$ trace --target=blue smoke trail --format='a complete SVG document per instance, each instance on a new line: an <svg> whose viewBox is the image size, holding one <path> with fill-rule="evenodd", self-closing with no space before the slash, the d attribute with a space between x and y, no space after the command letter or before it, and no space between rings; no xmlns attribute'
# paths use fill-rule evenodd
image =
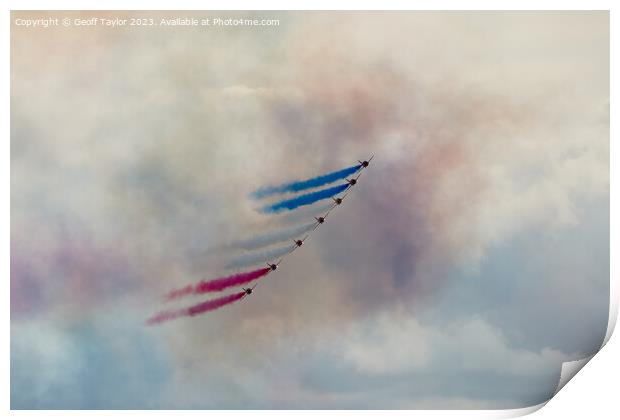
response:
<svg viewBox="0 0 620 420"><path fill-rule="evenodd" d="M258 264L265 264L270 261L284 256L296 248L295 243L284 247L246 254L233 258L227 266L228 269L252 266Z"/></svg>
<svg viewBox="0 0 620 420"><path fill-rule="evenodd" d="M337 181L355 173L361 168L361 165L356 165L351 167L302 181L296 181L278 186L260 188L251 194L252 197L256 199L261 199L272 195L286 193L303 191L307 189L316 188Z"/></svg>
<svg viewBox="0 0 620 420"><path fill-rule="evenodd" d="M337 186L302 195L266 206L260 209L261 212L266 213L277 213L286 210L292 210L298 207L315 203L315 202L329 198L345 190L349 187L349 184L343 184Z"/></svg>

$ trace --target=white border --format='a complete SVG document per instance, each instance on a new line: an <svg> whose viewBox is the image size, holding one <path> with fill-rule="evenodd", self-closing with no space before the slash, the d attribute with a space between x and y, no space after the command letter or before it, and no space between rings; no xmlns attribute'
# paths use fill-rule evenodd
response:
<svg viewBox="0 0 620 420"><path fill-rule="evenodd" d="M611 10L610 16L611 45L618 45L615 14L612 1L601 1L565 0L561 2L553 1L473 1L465 2L456 0L414 1L395 0L342 2L323 0L290 2L283 0L263 0L259 3L247 0L214 1L182 0L168 1L156 0L148 3L149 9L144 9L144 1L130 0L120 0L80 2L75 0L37 1L10 1L2 24L1 41L5 62L1 69L6 92L10 91L9 55L10 37L10 10ZM602 351L606 358L597 355L580 376L578 383L568 385L548 406L535 415L541 418L580 418L596 405L600 414L618 412L615 395L617 379L608 373L611 364L617 373L619 348L618 339L613 339ZM3 299L6 319L4 323L3 346L4 375L0 384L7 411L10 406L10 390L8 373L10 368L10 318L9 314L10 296L10 267L9 263L10 247L10 139L9 122L10 96L6 95L4 103L4 111L1 118L7 135L4 153L0 154L0 172L3 203L2 210L4 240L2 244L2 271L5 275ZM533 407L515 410L483 411L381 411L382 416L387 415L392 418L411 418L411 414L424 418L501 418L521 416L537 410L545 404ZM611 257L610 320L605 340L607 344L614 329L618 312L618 268L613 258L617 249L618 233L617 225L612 217L610 237ZM112 414L121 418L140 416L163 418L173 415L188 418L203 418L205 413L200 411L117 411ZM313 418L317 415L339 418L343 413L336 411L261 411L251 413L259 418L288 418L293 415L303 418ZM617 146L611 141L610 149L611 214L618 214ZM617 86L614 76L617 72L616 55L611 49L611 70L611 115L610 139L616 138ZM78 411L12 411L11 416L26 418L39 417L80 418L85 414ZM223 418L235 418L246 411L211 411L209 414ZM89 417L107 419L111 413L104 411L90 411ZM372 410L346 413L365 418L375 415ZM600 395L608 396L601 400Z"/></svg>

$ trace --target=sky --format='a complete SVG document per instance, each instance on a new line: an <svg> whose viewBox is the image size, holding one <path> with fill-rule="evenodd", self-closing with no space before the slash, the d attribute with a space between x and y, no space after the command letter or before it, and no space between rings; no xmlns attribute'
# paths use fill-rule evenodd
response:
<svg viewBox="0 0 620 420"><path fill-rule="evenodd" d="M134 409L286 408L305 409L521 408L548 400L556 389L562 362L590 355L599 349L607 328L609 287L609 15L604 12L12 12L11 39L11 408ZM344 169L374 154L375 158L345 201L297 252L292 254L245 300L205 315L148 327L144 320L163 307L162 296L171 289L229 273L234 244L313 221L312 209L271 216L257 211L265 202L251 198L256 189ZM277 27L72 27L24 28L14 20L47 17L236 17L280 19Z"/></svg>

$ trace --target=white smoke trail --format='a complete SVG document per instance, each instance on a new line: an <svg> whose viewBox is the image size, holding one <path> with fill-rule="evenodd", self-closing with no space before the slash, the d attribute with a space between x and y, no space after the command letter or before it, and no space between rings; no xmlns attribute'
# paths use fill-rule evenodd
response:
<svg viewBox="0 0 620 420"><path fill-rule="evenodd" d="M298 226L281 229L275 231L262 234L247 239L234 242L228 248L239 248L247 250L251 250L293 239L310 231L314 228L316 222L313 222Z"/></svg>
<svg viewBox="0 0 620 420"><path fill-rule="evenodd" d="M281 220L285 222L297 222L304 219L309 219L312 217L324 214L331 209L334 204L333 200L332 202L325 204L319 204L300 209L294 212L291 212L285 215L281 216Z"/></svg>
<svg viewBox="0 0 620 420"><path fill-rule="evenodd" d="M268 262L270 261L284 256L291 252L296 247L295 243L284 247L246 254L233 258L227 266L227 268L240 268Z"/></svg>

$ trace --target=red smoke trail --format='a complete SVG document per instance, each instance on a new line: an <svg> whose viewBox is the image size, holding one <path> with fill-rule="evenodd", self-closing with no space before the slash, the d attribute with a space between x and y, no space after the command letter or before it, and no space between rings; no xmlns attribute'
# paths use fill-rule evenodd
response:
<svg viewBox="0 0 620 420"><path fill-rule="evenodd" d="M201 303L188 308L186 313L190 316L198 315L202 313L214 310L221 307L232 303L244 297L246 293L242 291L235 294L229 295L219 298L207 301Z"/></svg>
<svg viewBox="0 0 620 420"><path fill-rule="evenodd" d="M232 275L227 277L201 281L195 285L189 285L183 288L173 290L166 295L166 300L173 300L187 295L221 291L227 288L248 283L265 275L270 272L270 268L262 268L254 271Z"/></svg>
<svg viewBox="0 0 620 420"><path fill-rule="evenodd" d="M147 320L147 325L154 325L181 317L186 316L193 316L217 309L224 306L232 303L241 299L245 296L246 292L240 292L235 294L225 296L215 299L206 301L190 307L178 310L174 310L164 311L159 313Z"/></svg>

